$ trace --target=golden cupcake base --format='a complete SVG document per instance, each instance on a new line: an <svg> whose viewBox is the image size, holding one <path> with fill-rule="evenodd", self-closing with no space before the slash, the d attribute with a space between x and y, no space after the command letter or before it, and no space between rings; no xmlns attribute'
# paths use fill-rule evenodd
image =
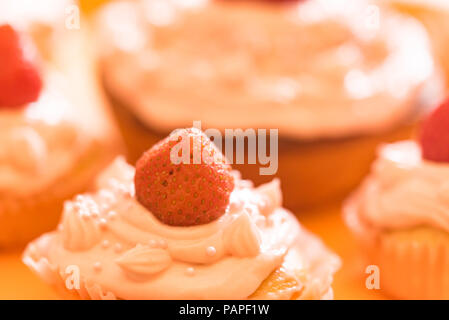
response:
<svg viewBox="0 0 449 320"><path fill-rule="evenodd" d="M449 236L445 232L427 227L412 229L382 232L374 243L361 246L367 257L369 263L378 266L380 273L380 283L383 289L393 297L399 299L425 300L429 299L434 300L449 299Z"/></svg>
<svg viewBox="0 0 449 320"><path fill-rule="evenodd" d="M369 224L359 215L357 205L351 198L343 208L345 221L357 241L359 250L365 260L366 266L371 265L377 267L379 284L383 291L393 298L398 299L426 300L431 299L449 299L449 235L444 231L427 226L421 226L398 229L377 229Z"/></svg>

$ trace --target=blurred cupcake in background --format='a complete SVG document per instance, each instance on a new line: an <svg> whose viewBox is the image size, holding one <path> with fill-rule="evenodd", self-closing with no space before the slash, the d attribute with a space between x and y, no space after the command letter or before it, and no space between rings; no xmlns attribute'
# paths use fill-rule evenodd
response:
<svg viewBox="0 0 449 320"><path fill-rule="evenodd" d="M277 175L283 182L286 207L301 208L340 199L359 182L368 169L377 143L407 137L414 121L433 96L441 85L441 78L436 75L426 32L418 22L364 1L339 1L337 5L327 1L182 1L147 0L143 1L118 1L102 7L95 22L100 50L100 70L105 88L114 102L114 108L127 144L130 162L134 162L143 150L177 127L192 126L192 121L201 120L203 129L279 129L279 161ZM247 177L259 184L272 178L259 174L260 162L253 165L234 165Z"/></svg>
<svg viewBox="0 0 449 320"><path fill-rule="evenodd" d="M423 122L418 141L407 140L385 145L380 148L378 157L373 164L371 172L361 186L347 202L344 208L345 219L348 226L353 231L370 263L379 266L381 288L393 297L403 299L449 299L449 147L449 98Z"/></svg>
<svg viewBox="0 0 449 320"><path fill-rule="evenodd" d="M447 40L449 37L449 2L445 0L383 0L394 8L402 12L413 16L420 20L426 27L430 35L432 42L434 52L437 59L443 68L446 78L449 79L449 61L448 57L449 53L449 45ZM446 79L446 88L448 83Z"/></svg>
<svg viewBox="0 0 449 320"><path fill-rule="evenodd" d="M111 161L120 148L117 133L111 122L111 118L103 109L103 102L93 79L94 73L87 69L86 55L78 55L69 44L80 41L82 34L64 29L65 7L62 1L48 1L36 3L29 1L5 1L0 3L0 209L0 248L21 245L40 234L53 228L57 223L64 200L87 189L95 175ZM58 46L61 42L67 42L67 49ZM46 8L47 15L43 14L41 5ZM67 58L73 54L77 55L77 59Z"/></svg>

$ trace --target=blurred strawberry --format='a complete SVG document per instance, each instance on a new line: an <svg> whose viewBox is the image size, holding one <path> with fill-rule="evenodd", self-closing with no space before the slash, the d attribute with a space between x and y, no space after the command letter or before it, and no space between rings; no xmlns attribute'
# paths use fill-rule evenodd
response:
<svg viewBox="0 0 449 320"><path fill-rule="evenodd" d="M42 86L42 81L39 73L35 66L30 61L25 58L18 33L9 25L0 25L0 108L4 107L13 108L23 106L38 99Z"/></svg>

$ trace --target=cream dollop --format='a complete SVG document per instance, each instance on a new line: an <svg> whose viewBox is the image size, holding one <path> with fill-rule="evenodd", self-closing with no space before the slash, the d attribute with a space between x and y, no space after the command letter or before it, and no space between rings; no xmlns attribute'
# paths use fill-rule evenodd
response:
<svg viewBox="0 0 449 320"><path fill-rule="evenodd" d="M413 227L423 225L431 226L449 232L449 165L445 163L438 163L422 159L420 146L415 141L403 141L381 147L378 158L373 165L371 173L366 179L349 204L355 206L358 216L375 228L393 229Z"/></svg>
<svg viewBox="0 0 449 320"><path fill-rule="evenodd" d="M250 257L257 256L260 252L261 238L257 227L248 214L245 212L238 216L228 229L224 232L224 240L226 244L226 250L232 255L239 257Z"/></svg>
<svg viewBox="0 0 449 320"><path fill-rule="evenodd" d="M68 250L75 251L80 251L87 250L91 248L100 241L101 236L99 226L91 214L79 212L75 211L71 204L67 204L62 217L61 227L64 247Z"/></svg>

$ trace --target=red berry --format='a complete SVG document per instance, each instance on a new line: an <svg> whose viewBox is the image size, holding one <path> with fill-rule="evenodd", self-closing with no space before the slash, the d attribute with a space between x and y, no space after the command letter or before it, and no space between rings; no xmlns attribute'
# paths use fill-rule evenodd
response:
<svg viewBox="0 0 449 320"><path fill-rule="evenodd" d="M449 162L449 98L448 98L424 120L421 129L419 139L421 145L423 158L427 160L438 162Z"/></svg>
<svg viewBox="0 0 449 320"><path fill-rule="evenodd" d="M39 72L31 62L25 58L20 42L19 36L15 30L9 25L0 25L0 107L20 107L37 100L42 87L42 81Z"/></svg>
<svg viewBox="0 0 449 320"><path fill-rule="evenodd" d="M155 145L138 160L136 165L135 182L136 196L139 202L155 215L158 219L166 224L176 226L189 226L205 224L217 219L224 214L228 205L230 195L234 187L234 179L231 173L231 168L223 155L215 146L204 133L197 129L191 128L179 130ZM178 164L173 156L182 156L184 160ZM179 148L184 146L185 153Z"/></svg>

